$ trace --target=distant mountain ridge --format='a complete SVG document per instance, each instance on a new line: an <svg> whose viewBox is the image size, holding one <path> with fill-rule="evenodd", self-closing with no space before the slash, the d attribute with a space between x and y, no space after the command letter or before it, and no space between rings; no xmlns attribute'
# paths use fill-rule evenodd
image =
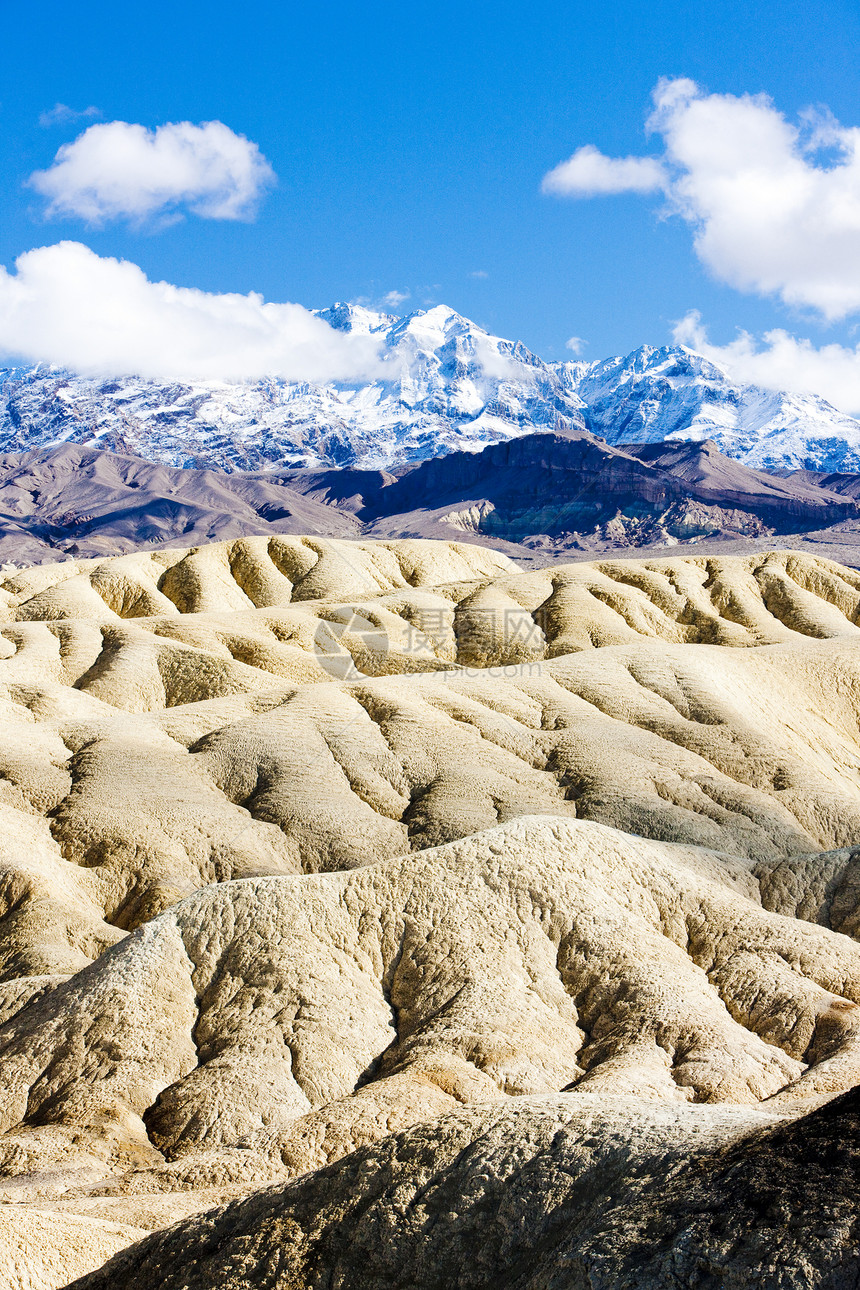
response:
<svg viewBox="0 0 860 1290"><path fill-rule="evenodd" d="M711 442L612 447L584 430L562 434L532 433L473 452L454 452L392 472L343 468L254 472L181 469L75 444L0 456L0 562L37 563L62 555L99 557L141 548L193 546L250 535L295 534L355 538L426 537L441 539L463 538L519 556L669 547L682 543L840 530L842 541L852 542L860 527L859 475L828 475L826 486L806 471L783 477L753 470L722 455Z"/></svg>
<svg viewBox="0 0 860 1290"><path fill-rule="evenodd" d="M354 513L368 525L368 534L446 537L452 527L467 534L497 537L536 550L608 550L615 546L668 546L709 537L757 537L819 529L860 520L860 508L855 498L842 495L802 478L782 478L753 470L722 455L712 443L611 446L586 432L563 435L531 435L488 447L479 454L455 453L424 462L365 496L365 505ZM325 494L313 487L311 477L288 481L307 495L322 500Z"/></svg>
<svg viewBox="0 0 860 1290"><path fill-rule="evenodd" d="M528 434L590 431L613 445L712 439L722 452L753 468L810 470L823 473L860 471L860 423L816 396L773 392L735 382L720 366L682 346L642 347L629 355L595 362L544 362L521 343L494 336L444 305L400 317L339 303L317 315L339 330L379 335L387 377L364 385L296 383L272 379L246 383L144 381L133 377L102 381L38 367L0 370L0 452L29 452L61 443L87 445L176 467L207 467L228 471L339 468L379 469L405 466L458 451L472 452Z"/></svg>

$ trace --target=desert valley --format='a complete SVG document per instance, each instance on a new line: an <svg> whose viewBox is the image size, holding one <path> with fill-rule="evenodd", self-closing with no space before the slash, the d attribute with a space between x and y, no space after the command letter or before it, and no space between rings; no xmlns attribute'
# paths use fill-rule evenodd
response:
<svg viewBox="0 0 860 1290"><path fill-rule="evenodd" d="M860 1290L860 93L860 9L837 0L648 0L403 4L45 1L4 7L0 227L0 1290Z"/></svg>

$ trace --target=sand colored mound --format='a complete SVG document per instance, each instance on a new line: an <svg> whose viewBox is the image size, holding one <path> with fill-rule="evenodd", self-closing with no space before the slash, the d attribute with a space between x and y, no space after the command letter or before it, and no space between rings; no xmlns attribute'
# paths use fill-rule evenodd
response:
<svg viewBox="0 0 860 1290"><path fill-rule="evenodd" d="M208 1187L269 1179L318 1167L407 1124L437 1117L461 1105L567 1090L661 1101L795 1107L860 1082L860 944L844 934L761 907L762 882L773 896L772 871L701 849L648 842L589 822L529 817L440 848L342 874L253 879L209 886L137 931L93 964L22 1008L0 1031L0 1058L5 1086L0 1155L8 1198L37 1199L73 1188L106 1196L180 1190L204 1179ZM847 851L828 860L835 888L857 876L855 855ZM803 872L803 857L782 872Z"/></svg>
<svg viewBox="0 0 860 1290"><path fill-rule="evenodd" d="M855 720L857 577L834 565L785 554L763 558L569 566L549 573L517 574L503 557L461 544L402 542L367 544L285 538L251 539L192 551L46 566L16 574L3 584L8 613L21 618L0 631L0 702L5 693L3 775L10 826L36 861L28 885L57 860L85 866L87 877L52 868L51 889L75 887L91 928L77 937L76 958L46 952L17 962L16 974L39 975L81 965L86 943L112 937L92 917L127 929L204 882L262 872L341 868L447 840L529 810L575 813L650 835L769 854L837 846L853 840L857 808ZM702 641L733 645L778 644L781 650L685 648ZM363 600L336 599L360 589Z"/></svg>
<svg viewBox="0 0 860 1290"><path fill-rule="evenodd" d="M809 636L859 635L860 574L829 561L788 551L722 559L709 557L562 565L523 574L501 553L464 543L401 539L371 542L288 537L247 538L184 550L166 550L38 566L13 573L0 582L0 607L8 622L86 620L112 627L129 618L159 635L164 617L245 612L237 627L283 643L288 633L273 630L273 624L286 623L300 649L308 648L301 628L332 617L319 613L319 602L338 603L384 616L381 626L409 633L409 652L483 666L632 641L647 636L676 642L751 645ZM201 621L204 637L229 630L226 623ZM303 613L252 615L252 610L278 610L303 605ZM173 623L172 640L183 640L185 629Z"/></svg>
<svg viewBox="0 0 860 1290"><path fill-rule="evenodd" d="M515 569L506 556L474 545L404 539L374 542L284 536L273 538L246 538L194 548L135 553L123 556L43 565L12 573L1 586L10 619L102 618L138 618L160 613L196 613L208 610L227 611L326 598L349 598L461 580L487 579Z"/></svg>
<svg viewBox="0 0 860 1290"><path fill-rule="evenodd" d="M633 1099L654 1177L672 1161L800 1115L860 1081L860 575L792 552L745 558L599 563L522 574L504 556L465 544L276 538L33 568L9 575L0 591L0 1200L40 1222L112 1224L127 1237L185 1219L189 1241L210 1228L190 1215L366 1151L368 1160L399 1132L448 1177L441 1124L502 1125L498 1160L533 1139L534 1098L552 1100L570 1144L572 1172L616 1149L618 1098ZM251 1264L224 1285L314 1285L313 1223L285 1192L267 1233L304 1232L271 1283ZM398 1163L407 1190L423 1176L408 1153ZM636 1172L624 1146L617 1169Z"/></svg>
<svg viewBox="0 0 860 1290"><path fill-rule="evenodd" d="M3 744L0 748L0 842L6 895L0 911L0 970L5 978L36 977L78 970L131 929L206 883L264 874L342 870L446 842L530 812L590 819L656 839L693 842L762 860L848 846L860 835L860 750L856 733L860 654L852 643L838 639L738 650L649 641L575 654L498 674L478 670L378 677L352 683L267 684L254 690L132 714L62 680L56 660L22 649L0 666Z"/></svg>

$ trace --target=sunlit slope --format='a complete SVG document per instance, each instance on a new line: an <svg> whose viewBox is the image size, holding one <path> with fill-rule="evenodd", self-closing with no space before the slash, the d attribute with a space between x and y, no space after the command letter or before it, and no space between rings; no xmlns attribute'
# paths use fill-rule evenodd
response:
<svg viewBox="0 0 860 1290"><path fill-rule="evenodd" d="M735 646L859 634L860 574L826 560L792 552L717 559L709 557L569 564L522 574L505 555L469 544L406 539L376 542L280 537L240 539L189 550L145 552L99 560L67 561L13 572L0 582L0 611L5 622L98 623L109 650L140 639L128 631L134 627L169 644L184 644L282 676L319 679L303 653L325 651L325 623L333 624L346 649L359 651L365 671L413 670L421 660L484 666L526 661L651 637L677 643L708 643ZM92 665L102 651L91 628L53 630L68 652ZM361 611L363 640L353 641L344 621L345 609ZM247 689L250 679L226 668L223 686ZM182 693L165 693L164 703L184 702Z"/></svg>
<svg viewBox="0 0 860 1290"><path fill-rule="evenodd" d="M342 874L260 878L208 886L125 939L89 969L61 982L12 1016L0 1033L5 1092L0 1161L9 1176L31 1173L20 1164L37 1158L42 1172L64 1167L74 1175L85 1147L122 1175L137 1166L159 1190L158 1153L178 1164L208 1151L214 1176L238 1149L263 1177L317 1167L388 1130L474 1102L567 1090L661 1100L752 1105L777 1096L788 1106L849 1087L860 1078L860 945L851 936L857 915L808 921L784 916L791 906L767 865L752 865L706 850L645 841L586 821L525 817L441 848ZM829 887L856 886L858 873L854 852L828 856ZM783 862L782 875L804 882L803 860Z"/></svg>

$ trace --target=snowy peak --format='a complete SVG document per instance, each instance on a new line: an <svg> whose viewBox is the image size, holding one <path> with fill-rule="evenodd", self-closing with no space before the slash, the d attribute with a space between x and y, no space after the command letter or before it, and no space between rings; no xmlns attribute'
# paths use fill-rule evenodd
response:
<svg viewBox="0 0 860 1290"><path fill-rule="evenodd" d="M645 345L625 357L616 357L593 364L579 374L575 387L587 406L586 419L591 429L612 444L712 439L722 452L754 468L787 468L853 471L860 470L860 422L841 413L820 397L771 391L735 382L725 369L684 346L653 348Z"/></svg>
<svg viewBox="0 0 860 1290"><path fill-rule="evenodd" d="M372 469L418 461L456 450L474 451L530 431L584 429L583 404L565 367L543 363L521 345L495 337L444 305L399 317L340 302L316 315L334 328L380 336L384 378L366 385L291 383L273 379L246 384L192 383L163 384L135 379L101 381L38 369L12 370L0 375L0 452L22 452L61 442L89 444L175 466L211 466L228 470L264 470L283 465L293 468L352 466Z"/></svg>
<svg viewBox="0 0 860 1290"><path fill-rule="evenodd" d="M613 445L712 440L722 452L754 468L800 468L818 471L860 471L860 424L817 397L779 393L737 383L723 368L684 346L642 346L630 354L593 362L545 363L521 342L498 337L443 304L399 316L340 301L316 315L335 329L378 338L383 377L365 385L300 383L271 379L250 383L161 383L133 378L103 381L37 368L0 370L0 452L22 452L63 442L92 445L174 466L212 466L230 471L345 466L373 469L410 464L458 450L473 452L529 433L589 430Z"/></svg>
<svg viewBox="0 0 860 1290"><path fill-rule="evenodd" d="M396 344L397 338L409 338L424 349L433 350L443 347L452 337L470 335L477 333L486 334L483 330L446 306L438 305L426 311L416 311L402 319L393 330L390 337L390 343Z"/></svg>
<svg viewBox="0 0 860 1290"><path fill-rule="evenodd" d="M587 365L583 365L577 386L588 400L595 401L611 390L636 387L657 389L670 387L674 389L690 386L700 389L722 390L733 385L727 371L703 356L682 346L668 346L664 347L642 346L626 356L616 356Z"/></svg>
<svg viewBox="0 0 860 1290"><path fill-rule="evenodd" d="M338 331L369 335L385 331L398 321L397 316L378 313L362 306L342 302L338 302L327 309L315 311L316 316Z"/></svg>

